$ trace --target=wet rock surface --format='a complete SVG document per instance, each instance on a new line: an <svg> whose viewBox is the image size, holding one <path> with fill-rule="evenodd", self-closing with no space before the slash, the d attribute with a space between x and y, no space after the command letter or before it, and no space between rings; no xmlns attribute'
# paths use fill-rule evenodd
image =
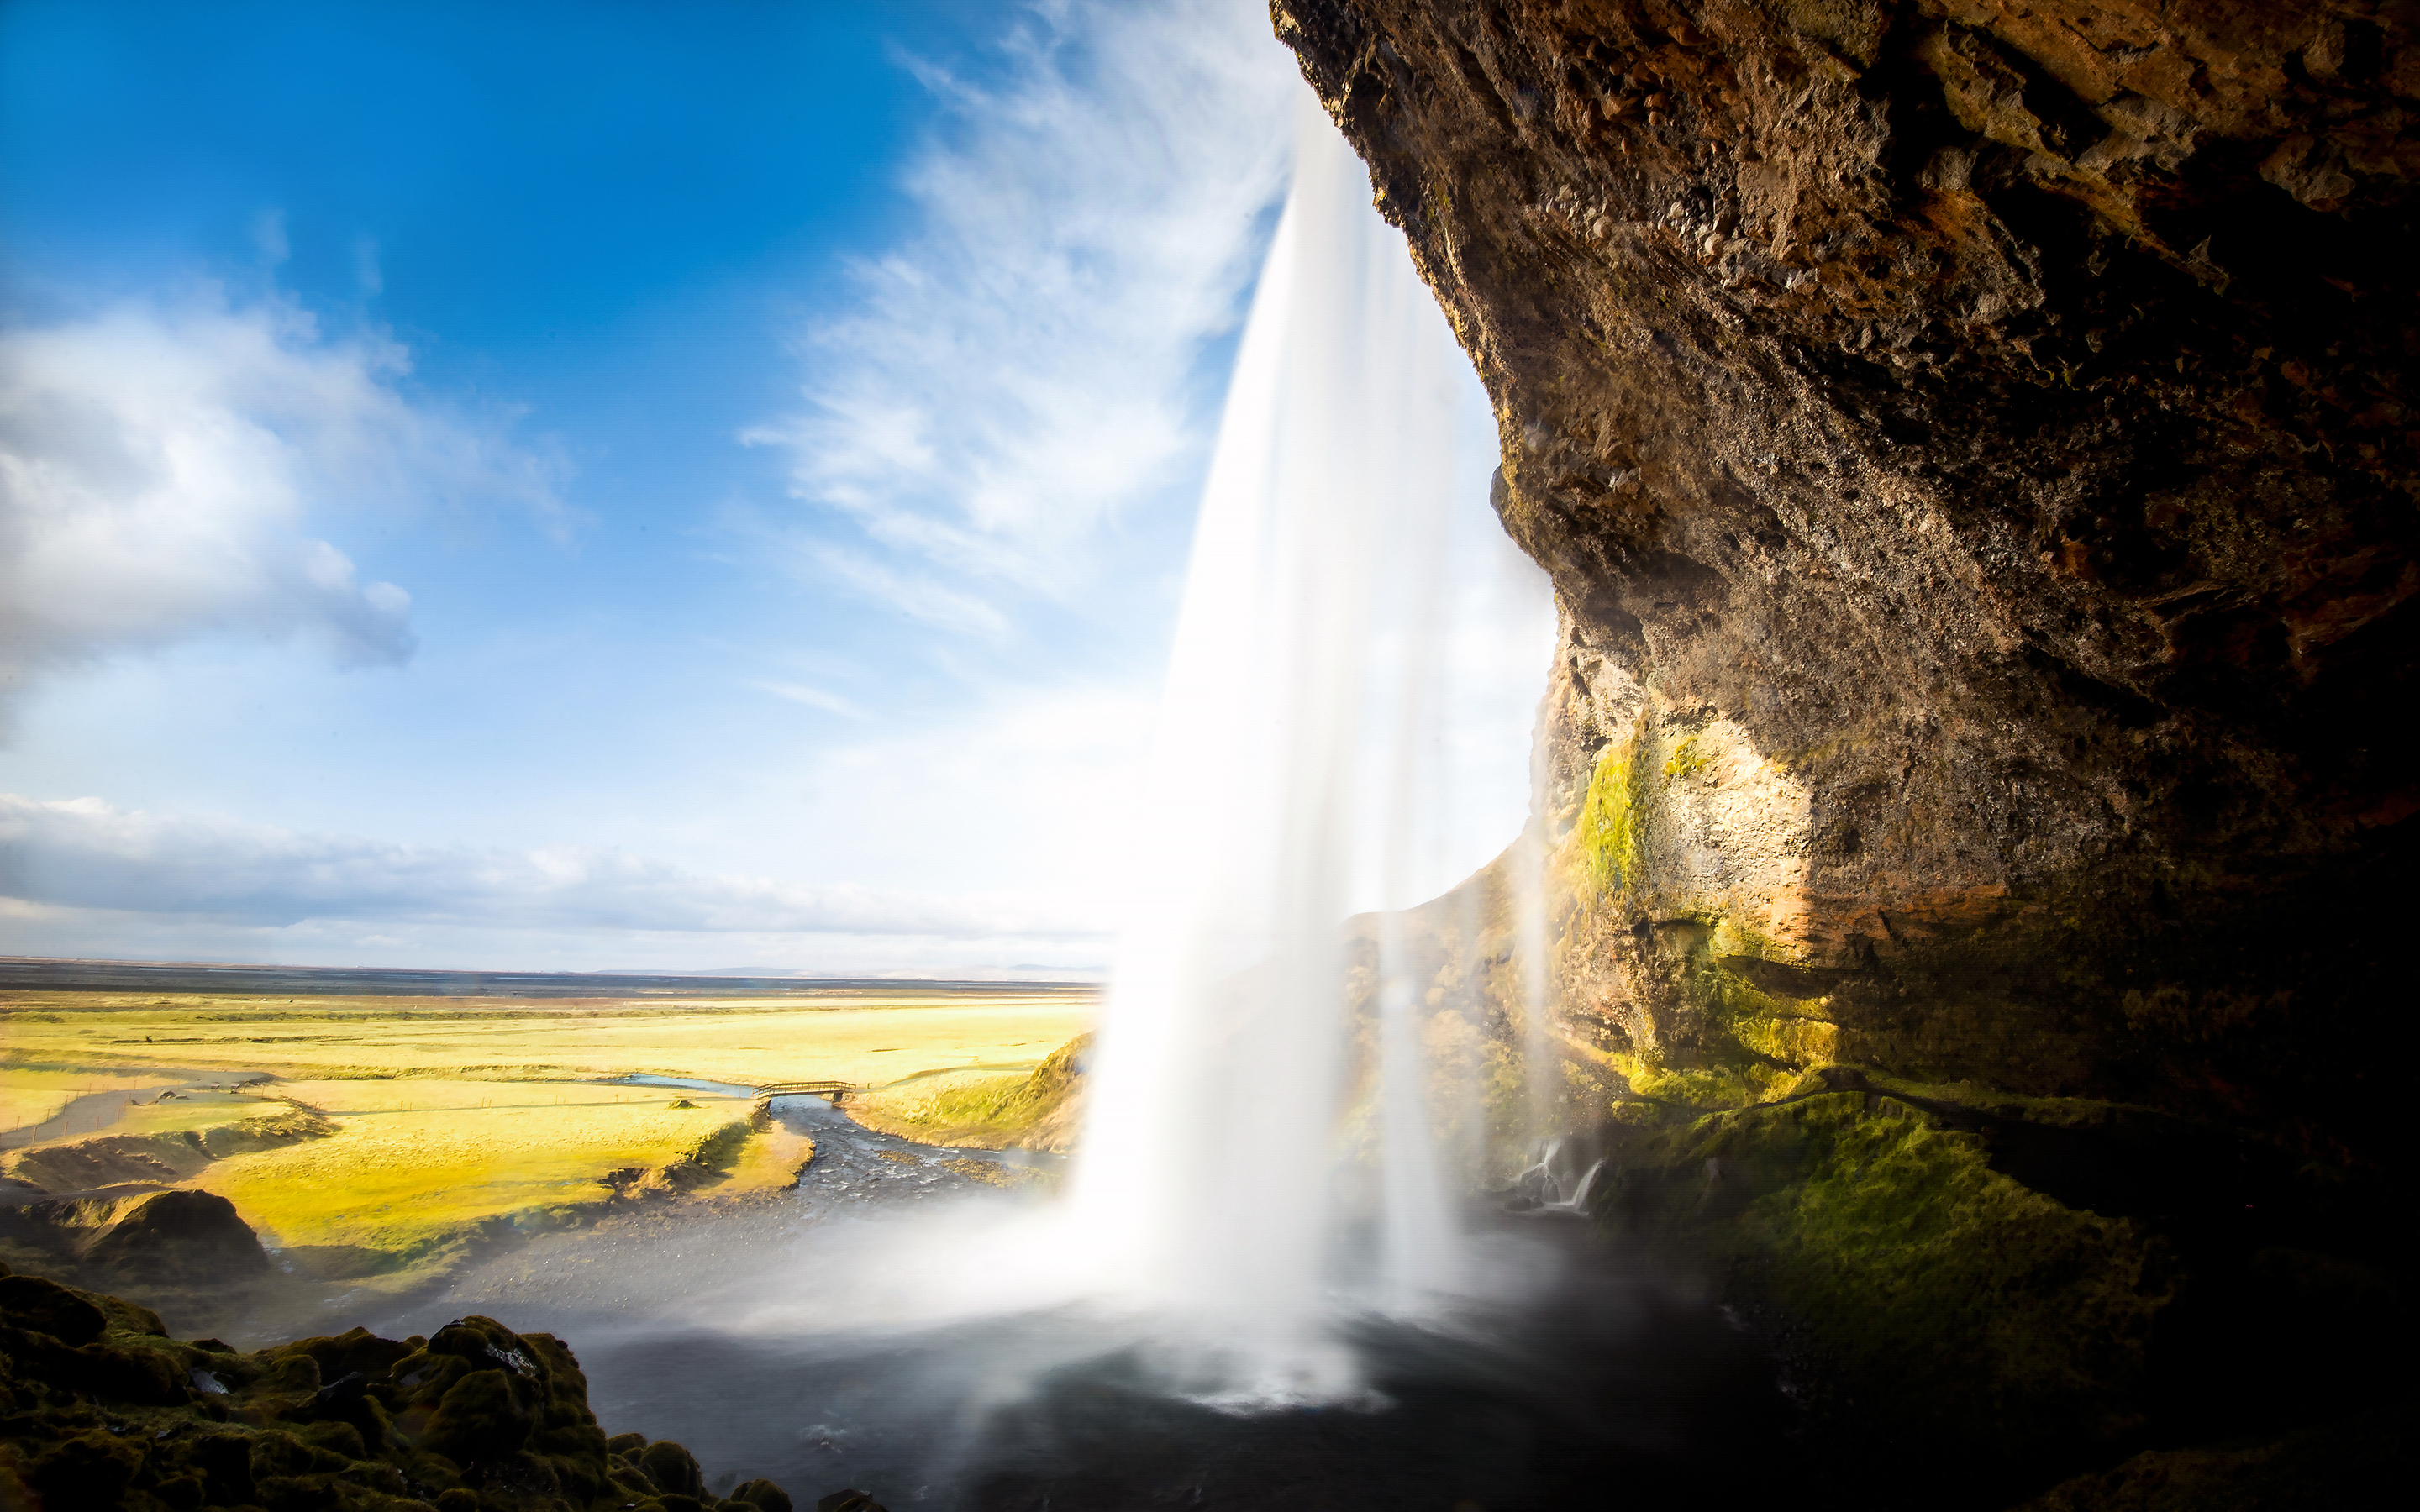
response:
<svg viewBox="0 0 2420 1512"><path fill-rule="evenodd" d="M1529 837L1429 919L1432 979L1485 1003L1497 1042L1522 1042L1512 904L1525 867L1543 878L1565 1106L1611 1110L1599 1217L1703 1274L1785 1342L1824 1430L1992 1505L2082 1473L2043 1505L2185 1505L2240 1470L2242 1505L2356 1504L2390 1403L2413 1340L2411 1261L2398 1235L2413 1173L2392 927L2413 903L2416 775L2396 733L2413 676L2420 521L2409 388L2420 336L2411 247L2420 15L2403 4L1696 3L1677 0L1276 0L1276 28L1357 148L1491 392L1504 444L1497 509L1556 582L1562 631L1544 711L1543 789Z"/></svg>

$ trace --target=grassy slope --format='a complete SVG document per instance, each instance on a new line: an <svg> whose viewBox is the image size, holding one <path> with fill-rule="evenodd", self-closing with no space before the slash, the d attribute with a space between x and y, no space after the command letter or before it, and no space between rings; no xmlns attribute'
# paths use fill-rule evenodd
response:
<svg viewBox="0 0 2420 1512"><path fill-rule="evenodd" d="M1093 1040L1089 1032L1063 1044L1030 1072L1003 1074L971 1072L918 1078L848 1099L849 1113L870 1127L935 1145L997 1149L1013 1147L1061 1152L1073 1149L1081 1112L1082 1058Z"/></svg>

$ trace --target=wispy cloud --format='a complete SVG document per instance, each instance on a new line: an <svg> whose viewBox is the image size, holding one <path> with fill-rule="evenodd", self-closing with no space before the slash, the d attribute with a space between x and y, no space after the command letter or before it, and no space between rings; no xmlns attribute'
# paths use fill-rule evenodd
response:
<svg viewBox="0 0 2420 1512"><path fill-rule="evenodd" d="M474 925L483 929L613 930L702 933L1069 939L1098 936L1099 925L1030 895L949 895L845 884L806 885L755 876L706 875L617 850L560 846L520 851L415 845L294 830L204 815L155 814L88 798L49 802L0 794L0 897L36 907L94 909L253 928L336 920L360 925Z"/></svg>
<svg viewBox="0 0 2420 1512"><path fill-rule="evenodd" d="M377 239L365 233L356 236L352 245L352 258L356 285L363 294L375 297L383 291L384 283L380 261L380 246Z"/></svg>
<svg viewBox="0 0 2420 1512"><path fill-rule="evenodd" d="M863 597L883 604L898 614L941 628L995 640L1006 634L1009 621L996 607L978 595L947 585L939 575L928 571L903 570L886 564L872 555L825 541L796 542L792 559L796 568L823 580L844 582Z"/></svg>
<svg viewBox="0 0 2420 1512"><path fill-rule="evenodd" d="M751 685L760 690L789 702L840 715L853 719L865 720L872 718L871 714L859 704L840 695L806 686L782 682L759 681Z"/></svg>
<svg viewBox="0 0 2420 1512"><path fill-rule="evenodd" d="M827 551L813 563L834 579L908 609L942 603L961 627L982 623L964 604L1018 592L1068 597L1096 570L1088 538L1125 509L1187 478L1209 422L1197 370L1203 345L1230 329L1254 266L1260 219L1283 185L1288 93L1299 87L1290 55L1273 40L1260 0L1078 0L1031 8L1008 36L1005 77L983 84L924 63L917 70L944 103L946 124L913 162L905 187L922 211L921 230L894 249L855 267L852 306L802 335L806 408L745 438L790 450L796 496L861 532L864 550ZM913 575L873 565L869 551L955 579L961 603L899 588Z"/></svg>
<svg viewBox="0 0 2420 1512"><path fill-rule="evenodd" d="M274 207L259 209L251 221L251 237L256 248L265 262L272 267L284 264L291 254L285 211Z"/></svg>
<svg viewBox="0 0 2420 1512"><path fill-rule="evenodd" d="M317 640L341 664L396 663L411 654L408 594L400 586L360 580L353 562L311 530L325 516L372 500L517 503L559 534L570 519L556 492L563 467L549 452L512 440L508 416L466 416L408 397L398 386L410 368L407 350L377 334L332 342L299 305L275 298L238 308L211 288L176 304L131 304L64 323L0 332L0 735L18 696L32 679L101 657L221 632Z"/></svg>

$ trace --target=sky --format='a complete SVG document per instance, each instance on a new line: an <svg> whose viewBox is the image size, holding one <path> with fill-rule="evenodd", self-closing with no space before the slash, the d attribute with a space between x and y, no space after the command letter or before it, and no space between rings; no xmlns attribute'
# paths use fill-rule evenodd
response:
<svg viewBox="0 0 2420 1512"><path fill-rule="evenodd" d="M830 3L242 3L0 0L0 954L427 967L977 976L1084 976L1109 959L1134 808L1227 367L1287 177L1289 106L1303 87L1259 0ZM1439 887L1502 846L1521 821L1529 712L1544 679L1544 587L1484 515L1491 423L1466 383L1469 633L1451 756L1466 834L1438 863Z"/></svg>

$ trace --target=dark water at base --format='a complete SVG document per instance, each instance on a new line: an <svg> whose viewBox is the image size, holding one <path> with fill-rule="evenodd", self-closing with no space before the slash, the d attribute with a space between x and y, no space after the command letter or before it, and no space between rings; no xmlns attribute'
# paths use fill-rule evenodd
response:
<svg viewBox="0 0 2420 1512"><path fill-rule="evenodd" d="M1696 1510L1810 1499L1791 1435L1792 1412L1761 1344L1717 1310L1660 1281L1621 1273L1578 1223L1505 1218L1490 1240L1553 1261L1520 1304L1465 1310L1431 1328L1371 1319L1342 1330L1371 1395L1353 1405L1229 1411L1171 1389L1167 1355L1146 1327L1066 1307L920 1326L853 1326L826 1308L814 1328L767 1322L785 1296L814 1300L886 1214L984 1200L985 1189L947 1170L945 1153L900 1144L805 1103L783 1109L818 1139L819 1157L795 1197L725 1213L696 1213L591 1235L557 1235L469 1276L449 1294L384 1322L384 1332L425 1331L459 1313L485 1312L521 1331L555 1331L575 1347L606 1429L677 1440L696 1455L718 1489L758 1474L780 1481L803 1508L834 1489L860 1488L894 1509L1066 1512L1137 1508L1431 1509L1489 1512L1680 1502Z"/></svg>
<svg viewBox="0 0 2420 1512"><path fill-rule="evenodd" d="M1026 1375L1019 1363L1065 1357L1085 1328L1070 1319L1026 1318L884 1340L768 1343L680 1331L617 1340L582 1353L608 1419L679 1439L712 1468L743 1467L813 1497L845 1486L867 1489L888 1504L974 1509L1263 1508L1564 1508L1670 1496L1694 1508L1757 1504L1795 1480L1787 1406L1761 1350L1712 1310L1684 1304L1649 1286L1602 1282L1575 1288L1520 1314L1466 1320L1451 1335L1377 1322L1353 1332L1352 1348L1383 1404L1234 1412L1170 1395L1140 1349L1115 1345Z"/></svg>

